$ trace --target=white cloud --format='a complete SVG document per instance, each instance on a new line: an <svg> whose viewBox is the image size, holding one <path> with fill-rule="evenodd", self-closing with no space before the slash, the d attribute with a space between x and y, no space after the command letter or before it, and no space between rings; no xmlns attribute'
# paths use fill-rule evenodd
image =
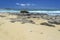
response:
<svg viewBox="0 0 60 40"><path fill-rule="evenodd" d="M16 5L21 5L18 3L16 3Z"/></svg>
<svg viewBox="0 0 60 40"><path fill-rule="evenodd" d="M26 6L26 4L20 4L20 6Z"/></svg>
<svg viewBox="0 0 60 40"><path fill-rule="evenodd" d="M17 3L16 4L16 5L23 6L34 6L36 4L31 4L27 3L25 4L21 3L23 4Z"/></svg>
<svg viewBox="0 0 60 40"><path fill-rule="evenodd" d="M31 6L31 4L20 4L20 6Z"/></svg>

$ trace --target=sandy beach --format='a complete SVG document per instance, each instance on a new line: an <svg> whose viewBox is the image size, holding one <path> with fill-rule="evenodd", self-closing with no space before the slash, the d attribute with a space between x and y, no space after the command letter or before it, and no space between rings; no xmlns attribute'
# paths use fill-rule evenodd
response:
<svg viewBox="0 0 60 40"><path fill-rule="evenodd" d="M47 21L45 19L41 19L40 17L40 19L36 18L31 18L29 19L33 20L36 24L27 23L23 24L20 22L11 23L9 18L17 18L17 16L15 15L10 15L7 13L3 14L0 14L1 15L6 17L1 17L0 15L0 40L60 40L60 25L55 25L55 27L51 27L43 25L41 25L39 24Z"/></svg>

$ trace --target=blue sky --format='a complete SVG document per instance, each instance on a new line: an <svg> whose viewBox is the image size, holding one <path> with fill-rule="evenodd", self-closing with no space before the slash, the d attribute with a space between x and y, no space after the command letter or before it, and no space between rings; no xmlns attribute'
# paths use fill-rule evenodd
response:
<svg viewBox="0 0 60 40"><path fill-rule="evenodd" d="M60 9L60 0L0 0L0 8L36 8L41 9L39 8L44 9Z"/></svg>

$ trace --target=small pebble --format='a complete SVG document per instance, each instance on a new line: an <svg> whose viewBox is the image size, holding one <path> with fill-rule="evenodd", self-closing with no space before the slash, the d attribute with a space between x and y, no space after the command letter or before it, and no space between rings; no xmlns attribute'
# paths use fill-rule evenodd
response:
<svg viewBox="0 0 60 40"><path fill-rule="evenodd" d="M32 32L31 30L30 32Z"/></svg>
<svg viewBox="0 0 60 40"><path fill-rule="evenodd" d="M59 29L58 31L60 31Z"/></svg>
<svg viewBox="0 0 60 40"><path fill-rule="evenodd" d="M39 33L42 34L43 34L43 32Z"/></svg>

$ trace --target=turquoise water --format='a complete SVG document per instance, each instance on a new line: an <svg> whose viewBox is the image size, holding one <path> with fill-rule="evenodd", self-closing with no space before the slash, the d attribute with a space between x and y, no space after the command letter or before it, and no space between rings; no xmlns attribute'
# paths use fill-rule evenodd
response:
<svg viewBox="0 0 60 40"><path fill-rule="evenodd" d="M0 12L12 12L10 13L20 12L17 10L0 10Z"/></svg>
<svg viewBox="0 0 60 40"><path fill-rule="evenodd" d="M49 11L45 10L35 10L31 11L31 10L28 12L33 13L46 13L52 15L60 15L60 10L52 10L54 11L50 10ZM21 11L19 10L0 10L0 12L6 12L15 13L19 13Z"/></svg>

